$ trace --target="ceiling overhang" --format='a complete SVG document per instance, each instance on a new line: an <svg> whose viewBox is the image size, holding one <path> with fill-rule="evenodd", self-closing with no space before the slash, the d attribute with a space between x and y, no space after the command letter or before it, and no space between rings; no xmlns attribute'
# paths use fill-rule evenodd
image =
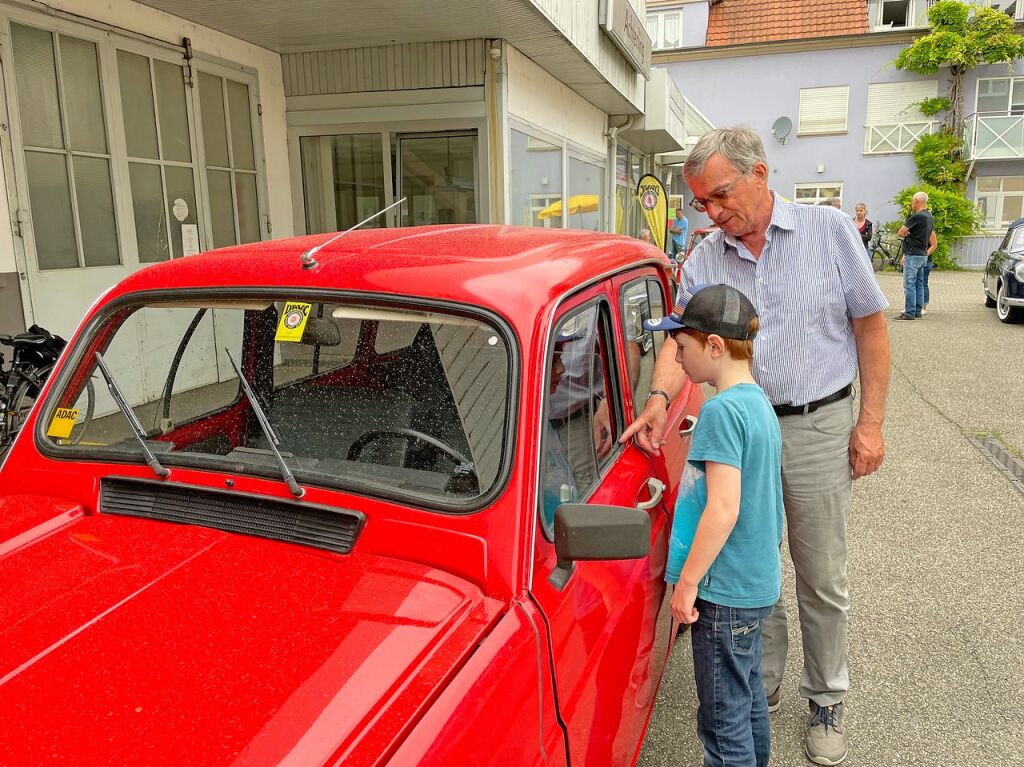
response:
<svg viewBox="0 0 1024 767"><path fill-rule="evenodd" d="M278 53L359 48L408 43L471 39L504 39L600 109L611 114L637 114L642 110L607 80L596 67L530 0L369 0L361 3L350 0L263 0L257 5L248 0L139 0L143 4Z"/></svg>

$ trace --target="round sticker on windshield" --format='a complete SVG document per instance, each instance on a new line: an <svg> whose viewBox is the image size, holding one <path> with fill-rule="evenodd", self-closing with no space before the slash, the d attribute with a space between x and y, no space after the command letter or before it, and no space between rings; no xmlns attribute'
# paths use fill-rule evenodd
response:
<svg viewBox="0 0 1024 767"><path fill-rule="evenodd" d="M172 213L178 222L183 222L188 218L189 210L188 204L184 199L179 197L174 200L172 208Z"/></svg>

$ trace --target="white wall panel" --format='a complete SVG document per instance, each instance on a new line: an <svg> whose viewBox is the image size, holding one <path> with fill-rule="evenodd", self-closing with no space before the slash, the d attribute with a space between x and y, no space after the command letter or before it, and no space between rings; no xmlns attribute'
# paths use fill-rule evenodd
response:
<svg viewBox="0 0 1024 767"><path fill-rule="evenodd" d="M375 91L481 86L484 82L486 47L484 39L415 43L341 50L327 50L282 54L282 64L285 93L288 97Z"/></svg>
<svg viewBox="0 0 1024 767"><path fill-rule="evenodd" d="M542 128L603 155L607 150L604 135L607 115L511 46L507 46L508 68L508 110L510 115Z"/></svg>

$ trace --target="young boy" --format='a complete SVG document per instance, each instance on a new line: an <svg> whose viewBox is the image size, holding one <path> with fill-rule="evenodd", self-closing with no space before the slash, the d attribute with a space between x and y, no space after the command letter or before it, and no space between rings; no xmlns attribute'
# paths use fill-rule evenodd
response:
<svg viewBox="0 0 1024 767"><path fill-rule="evenodd" d="M754 308L744 294L726 285L698 285L681 290L671 316L645 322L646 329L669 331L678 346L676 359L694 382L712 384L718 392L701 407L681 482L671 537L665 580L675 585L671 602L672 615L692 627L692 646L699 703L697 732L704 746L704 767L727 765L766 767L770 753L770 732L766 699L761 680L762 625L780 594L780 546L783 528L780 426L768 400L751 375L753 339L760 325Z"/></svg>

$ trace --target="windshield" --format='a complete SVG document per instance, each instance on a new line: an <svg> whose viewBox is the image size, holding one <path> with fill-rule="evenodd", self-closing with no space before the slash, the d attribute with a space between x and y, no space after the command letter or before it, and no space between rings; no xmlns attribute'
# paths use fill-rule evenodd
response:
<svg viewBox="0 0 1024 767"><path fill-rule="evenodd" d="M275 296L244 299L165 301L121 308L77 347L78 366L42 414L47 447L65 456L144 461L146 446L164 467L189 466L281 478L284 473L255 410L264 411L283 461L300 483L341 486L390 497L412 498L434 505L461 507L490 490L499 479L507 436L510 354L504 334L484 319L421 309ZM145 432L139 440L96 367L96 352L100 352L112 379ZM234 358L254 396L244 394L230 357Z"/></svg>

